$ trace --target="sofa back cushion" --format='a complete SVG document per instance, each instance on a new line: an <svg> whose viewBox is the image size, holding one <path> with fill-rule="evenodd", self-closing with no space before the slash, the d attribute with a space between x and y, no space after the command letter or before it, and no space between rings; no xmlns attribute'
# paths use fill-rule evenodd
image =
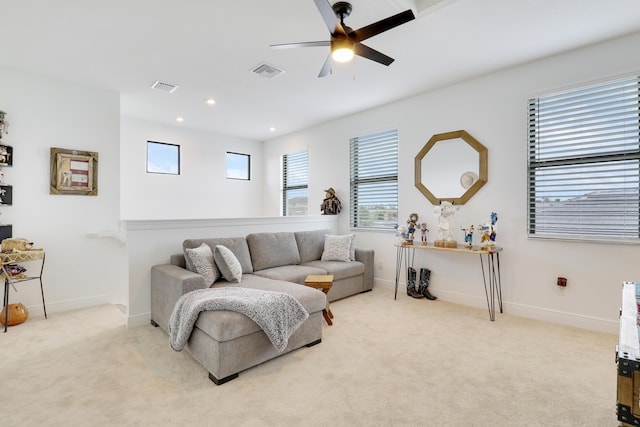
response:
<svg viewBox="0 0 640 427"><path fill-rule="evenodd" d="M216 245L221 245L227 247L235 256L241 265L243 274L253 273L253 266L246 239L243 237L227 237L225 238L186 239L183 243L183 249L199 247L201 243L206 243L211 249L213 253Z"/></svg>
<svg viewBox="0 0 640 427"><path fill-rule="evenodd" d="M251 260L254 270L257 271L269 268L287 265L294 265L300 263L300 256L293 232L271 232L269 233L256 233L247 235L246 239L251 256Z"/></svg>
<svg viewBox="0 0 640 427"><path fill-rule="evenodd" d="M302 263L318 260L320 259L324 250L325 236L328 234L332 234L331 230L327 229L322 230L306 231L299 231L294 233L300 257Z"/></svg>

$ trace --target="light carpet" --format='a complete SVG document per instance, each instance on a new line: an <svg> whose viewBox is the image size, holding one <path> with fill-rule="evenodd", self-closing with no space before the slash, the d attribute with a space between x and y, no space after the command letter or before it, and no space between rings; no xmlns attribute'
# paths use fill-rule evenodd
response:
<svg viewBox="0 0 640 427"><path fill-rule="evenodd" d="M207 378L207 372L185 352L172 352L167 335L160 329L149 326L127 329L121 312L115 306L107 305L71 312L50 314L49 319L32 318L0 335L1 424L8 426L152 426L179 425L220 426L510 426L591 426L595 427L616 426L616 366L613 359L617 336L551 324L499 313L491 323L487 311L440 301L416 300L401 294L394 302L392 289L377 288L370 292L331 303L335 326L323 325L323 343L310 348L303 348L243 372L237 379L218 387Z"/></svg>

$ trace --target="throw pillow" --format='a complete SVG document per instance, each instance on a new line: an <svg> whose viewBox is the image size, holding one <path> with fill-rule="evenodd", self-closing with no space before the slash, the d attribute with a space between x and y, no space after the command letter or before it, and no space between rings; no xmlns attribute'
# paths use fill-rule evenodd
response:
<svg viewBox="0 0 640 427"><path fill-rule="evenodd" d="M351 261L351 246L354 235L349 235L340 236L330 235L326 235L325 238L324 250L321 257L321 261L342 261L347 262Z"/></svg>
<svg viewBox="0 0 640 427"><path fill-rule="evenodd" d="M185 249L185 257L187 266L189 270L197 273L204 277L207 285L211 286L219 277L219 272L214 261L214 255L208 245L203 243L198 247Z"/></svg>
<svg viewBox="0 0 640 427"><path fill-rule="evenodd" d="M214 259L224 278L230 282L240 282L242 274L242 267L239 261L230 249L221 245L216 245L214 249Z"/></svg>
<svg viewBox="0 0 640 427"><path fill-rule="evenodd" d="M355 261L355 237L356 237L355 233L354 233L350 235L352 236L350 248L350 259L351 261Z"/></svg>

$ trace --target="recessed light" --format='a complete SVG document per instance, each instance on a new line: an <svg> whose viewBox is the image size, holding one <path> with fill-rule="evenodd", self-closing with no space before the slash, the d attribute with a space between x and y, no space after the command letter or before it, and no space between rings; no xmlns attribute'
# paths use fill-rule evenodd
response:
<svg viewBox="0 0 640 427"><path fill-rule="evenodd" d="M207 98L206 101L207 104L209 105L213 105L217 102L212 98Z"/></svg>
<svg viewBox="0 0 640 427"><path fill-rule="evenodd" d="M185 121L184 120L184 118L182 117L178 117L177 116L176 121L181 122Z"/></svg>
<svg viewBox="0 0 640 427"><path fill-rule="evenodd" d="M275 127L271 127L270 126L269 131L274 132L276 131L276 128Z"/></svg>

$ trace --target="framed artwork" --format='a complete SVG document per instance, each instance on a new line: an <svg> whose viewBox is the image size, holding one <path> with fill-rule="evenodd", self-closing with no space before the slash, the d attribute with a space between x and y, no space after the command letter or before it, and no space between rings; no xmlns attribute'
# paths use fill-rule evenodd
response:
<svg viewBox="0 0 640 427"><path fill-rule="evenodd" d="M226 179L250 180L250 155L246 154L231 152L226 152L226 166L227 172Z"/></svg>
<svg viewBox="0 0 640 427"><path fill-rule="evenodd" d="M93 152L65 149L52 147L50 150L50 194L61 195L71 194L96 196L98 193L98 152Z"/></svg>

